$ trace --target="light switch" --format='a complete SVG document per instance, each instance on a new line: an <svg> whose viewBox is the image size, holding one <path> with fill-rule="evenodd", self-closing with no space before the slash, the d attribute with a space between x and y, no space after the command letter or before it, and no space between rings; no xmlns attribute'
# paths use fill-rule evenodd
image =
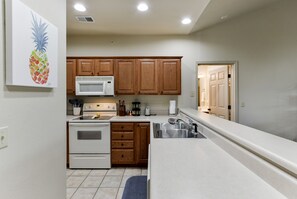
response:
<svg viewBox="0 0 297 199"><path fill-rule="evenodd" d="M241 106L240 104L241 107L245 107L245 102L241 102Z"/></svg>
<svg viewBox="0 0 297 199"><path fill-rule="evenodd" d="M8 127L0 127L0 149L4 148L8 146Z"/></svg>

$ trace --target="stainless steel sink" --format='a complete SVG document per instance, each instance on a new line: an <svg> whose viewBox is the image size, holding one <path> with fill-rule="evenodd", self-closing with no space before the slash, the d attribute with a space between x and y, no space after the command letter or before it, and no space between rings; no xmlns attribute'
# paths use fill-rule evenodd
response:
<svg viewBox="0 0 297 199"><path fill-rule="evenodd" d="M153 129L154 137L157 138L206 138L201 134L195 135L184 126L182 125L174 125L167 123L153 123Z"/></svg>

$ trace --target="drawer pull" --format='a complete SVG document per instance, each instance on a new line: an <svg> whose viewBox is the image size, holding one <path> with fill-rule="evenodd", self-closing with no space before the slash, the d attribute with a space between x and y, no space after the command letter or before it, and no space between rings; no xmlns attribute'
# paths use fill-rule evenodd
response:
<svg viewBox="0 0 297 199"><path fill-rule="evenodd" d="M123 158L124 156L122 153L121 157Z"/></svg>
<svg viewBox="0 0 297 199"><path fill-rule="evenodd" d="M121 135L122 139L124 136L125 135Z"/></svg>
<svg viewBox="0 0 297 199"><path fill-rule="evenodd" d="M122 146L124 146L123 142L121 145Z"/></svg>

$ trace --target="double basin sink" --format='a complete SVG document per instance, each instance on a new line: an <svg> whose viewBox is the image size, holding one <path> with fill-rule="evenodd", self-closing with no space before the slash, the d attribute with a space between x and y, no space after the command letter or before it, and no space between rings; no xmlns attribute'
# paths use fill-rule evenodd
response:
<svg viewBox="0 0 297 199"><path fill-rule="evenodd" d="M196 133L191 130L189 130L186 126L182 125L175 125L168 123L153 123L153 128L154 138L206 138L200 133Z"/></svg>

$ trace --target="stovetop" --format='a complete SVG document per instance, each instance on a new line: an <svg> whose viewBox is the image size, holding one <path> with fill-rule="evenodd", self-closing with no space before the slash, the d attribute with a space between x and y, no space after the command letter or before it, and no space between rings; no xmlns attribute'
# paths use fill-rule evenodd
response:
<svg viewBox="0 0 297 199"><path fill-rule="evenodd" d="M94 121L99 120L109 120L113 117L111 116L81 116L77 118L72 119L77 121L84 120L82 121L89 120L96 120Z"/></svg>

